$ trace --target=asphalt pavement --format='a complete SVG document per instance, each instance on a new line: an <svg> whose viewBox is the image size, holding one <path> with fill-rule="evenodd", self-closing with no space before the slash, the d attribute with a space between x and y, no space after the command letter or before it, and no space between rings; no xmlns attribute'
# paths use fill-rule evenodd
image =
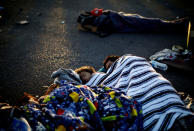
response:
<svg viewBox="0 0 194 131"><path fill-rule="evenodd" d="M105 57L112 54L118 55L131 54L147 58L156 52L166 48L171 49L172 45L176 44L184 46L186 45L186 34L168 33L169 32L156 34L148 33L137 34L129 33L115 33L102 39L93 33L78 31L76 21L79 14L85 11L89 11L96 7L100 8L139 14L148 17L161 18L167 20L172 20L174 19L188 16L193 18L193 10L189 1L177 0L46 0L42 1L38 0L10 0L3 3L6 10L4 14L5 20L1 23L0 28L1 29L0 36L0 96L6 97L13 104L19 97L23 96L23 92L27 92L33 95L42 95L44 88L41 86L47 86L54 82L50 77L52 72L61 67L75 69L81 66L88 65L95 67L96 70L100 68ZM170 81L177 91L183 91L188 92L192 95L193 82L192 75L183 71L175 70L168 70L167 72L159 71L162 75ZM17 25L16 22L25 19L29 21L29 24L23 25Z"/></svg>

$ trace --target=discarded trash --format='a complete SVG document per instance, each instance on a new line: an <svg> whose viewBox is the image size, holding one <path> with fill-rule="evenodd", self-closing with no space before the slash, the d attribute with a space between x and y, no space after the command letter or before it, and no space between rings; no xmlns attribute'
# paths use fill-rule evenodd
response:
<svg viewBox="0 0 194 131"><path fill-rule="evenodd" d="M61 20L61 24L64 24L66 22L62 21Z"/></svg>
<svg viewBox="0 0 194 131"><path fill-rule="evenodd" d="M160 68L163 70L167 70L165 69L169 67L166 67L165 66L165 65L160 65L161 64L165 64L171 67L172 67L183 70L188 71L194 72L193 71L193 58L192 51L187 49L184 49L182 46L178 45L173 45L172 48L172 50L168 49L165 49L161 51L157 52L153 55L148 58L152 61L150 62L154 68ZM161 62L159 65L157 65L158 64L157 61ZM156 62L152 62L155 61L156 61ZM163 66L161 67L160 66Z"/></svg>
<svg viewBox="0 0 194 131"><path fill-rule="evenodd" d="M183 53L182 51L182 55L187 56L187 58L188 60L191 56L192 58L192 52L190 50L186 49L185 49Z"/></svg>
<svg viewBox="0 0 194 131"><path fill-rule="evenodd" d="M185 50L184 49L182 46L178 45L173 45L172 47L172 51L174 51L180 53Z"/></svg>
<svg viewBox="0 0 194 131"><path fill-rule="evenodd" d="M173 60L176 59L176 55L180 54L176 52L169 49L164 49L161 51L157 52L153 55L148 58L151 60L159 60L157 61L167 59L169 60Z"/></svg>
<svg viewBox="0 0 194 131"><path fill-rule="evenodd" d="M16 22L16 24L25 25L25 24L29 24L30 23L26 20L23 20Z"/></svg>
<svg viewBox="0 0 194 131"><path fill-rule="evenodd" d="M182 55L186 55L190 52L187 50L187 49L183 51L185 52L182 52Z"/></svg>
<svg viewBox="0 0 194 131"><path fill-rule="evenodd" d="M44 88L49 88L49 86L41 86Z"/></svg>
<svg viewBox="0 0 194 131"><path fill-rule="evenodd" d="M161 70L166 71L168 67L167 65L153 60L149 62L151 63L151 65L155 68L157 68Z"/></svg>

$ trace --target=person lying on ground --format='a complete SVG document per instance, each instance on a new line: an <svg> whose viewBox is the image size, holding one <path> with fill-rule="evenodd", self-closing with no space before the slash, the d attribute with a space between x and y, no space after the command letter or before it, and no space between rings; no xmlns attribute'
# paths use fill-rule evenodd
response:
<svg viewBox="0 0 194 131"><path fill-rule="evenodd" d="M109 35L112 33L143 33L147 32L151 33L160 32L176 32L186 33L188 28L189 23L189 19L188 18L184 18L173 20L168 20L170 21L159 19L161 18L152 18L144 17L138 14L134 14L128 13L118 12L110 10L106 10L98 9L96 8L90 12L86 12L82 14L80 14L77 20L78 24L78 27L80 30L93 32L97 34L102 37Z"/></svg>
<svg viewBox="0 0 194 131"><path fill-rule="evenodd" d="M177 93L177 91L172 87L171 83L160 74L155 71L148 61L144 58L136 56L128 55L121 56L117 61L112 64L107 73L95 74L91 77L91 79L85 84L90 87L100 85L110 87L115 88L113 89L118 89L124 92L129 96L138 100L142 105L143 113L143 117L144 121L143 126L145 130L167 130L174 129L177 124L185 130L189 130L193 129L192 125L194 125L194 115L191 111L187 109ZM179 125L180 121L191 124L186 124L184 128L180 123Z"/></svg>
<svg viewBox="0 0 194 131"><path fill-rule="evenodd" d="M103 67L98 70L98 72L102 72L106 73L109 68L120 56L114 55L110 55L108 56L104 59L103 66Z"/></svg>
<svg viewBox="0 0 194 131"><path fill-rule="evenodd" d="M138 102L142 103L143 119L143 128L146 130L168 130L172 129L176 130L179 129L188 130L192 130L194 122L193 113L186 109L183 103L178 95L176 91L172 86L169 81L155 71L149 63L143 58L129 55L125 55L120 57L117 61L113 63L107 73L101 73L93 71L85 71L87 75L82 78L84 82L86 82L87 87L97 87L94 89L100 89L99 84L103 87L110 87L113 89L120 90L129 96L136 99ZM53 91L49 93L51 97L45 97L44 101L49 109L50 110L48 113L53 110L52 106L57 106L57 111L56 113L65 115L63 108L63 102L67 102L64 97L72 98L72 100L76 102L80 99L77 99L79 95L75 91L80 92L80 86L76 87L68 86L62 86L60 87ZM75 110L75 102L69 102L70 106L72 104L71 109L69 106L68 110ZM117 97L115 92L115 95L109 92L111 98ZM122 107L122 105L117 101L114 102L117 103L117 107ZM81 90L89 89L84 86ZM37 110L34 110L34 114L38 114ZM61 102L58 105L55 101ZM52 124L51 122L44 124ZM50 116L55 117L55 114ZM180 124L182 122L187 124ZM108 100L107 98L102 100ZM41 121L45 123L45 120ZM101 96L103 99L103 94ZM107 106L102 106L105 108ZM61 116L56 116L61 118ZM79 72L79 70L76 71Z"/></svg>
<svg viewBox="0 0 194 131"><path fill-rule="evenodd" d="M96 72L94 68L90 66L83 66L79 68L78 68L73 71L72 69L68 69L60 68L52 73L51 78L54 78L54 83L49 86L46 91L44 95L40 97L38 101L44 100L51 92L62 84L67 83L65 84L82 85L88 82L90 79ZM24 96L21 101L25 101L24 100L25 97L25 99L29 100L31 95L25 93ZM23 102L19 102L21 103Z"/></svg>
<svg viewBox="0 0 194 131"><path fill-rule="evenodd" d="M96 73L95 69L91 66L82 66L82 67L75 69L75 71L79 76L82 81L82 84L86 84L91 78L94 74L95 73Z"/></svg>
<svg viewBox="0 0 194 131"><path fill-rule="evenodd" d="M128 97L124 94L118 90L113 89L109 87L104 87L100 86L94 87L88 87L84 85L78 85L76 86L62 82L56 88L57 84L52 84L49 88L55 89L47 92L47 96L43 100L39 101L35 98L29 94L25 93L25 95L23 98L22 106L19 107L21 115L15 116L15 111L13 107L11 107L7 110L0 109L0 114L2 110L3 111L5 118L0 117L0 121L1 120L7 123L4 127L0 125L0 130L19 129L24 130L25 127L29 130L57 130L61 129L66 130L103 130L101 131L110 130L143 130L142 108L140 103L134 99ZM82 67L80 73L85 72L90 72L90 76L92 74L89 70L94 70L90 68L92 67L87 67L84 72ZM11 113L13 116L9 117ZM83 78L89 78L88 76ZM5 114L4 112L8 112ZM8 118L9 120L5 119Z"/></svg>

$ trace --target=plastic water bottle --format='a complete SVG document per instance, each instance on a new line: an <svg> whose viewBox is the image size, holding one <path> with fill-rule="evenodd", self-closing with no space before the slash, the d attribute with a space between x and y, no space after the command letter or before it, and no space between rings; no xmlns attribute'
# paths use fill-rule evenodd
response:
<svg viewBox="0 0 194 131"><path fill-rule="evenodd" d="M151 65L155 68L165 71L167 70L168 66L166 64L162 63L152 60L151 62L150 60Z"/></svg>

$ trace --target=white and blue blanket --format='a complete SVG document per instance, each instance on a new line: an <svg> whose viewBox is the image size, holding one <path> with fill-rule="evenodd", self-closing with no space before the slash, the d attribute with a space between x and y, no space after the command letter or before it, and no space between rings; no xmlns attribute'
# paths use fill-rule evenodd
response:
<svg viewBox="0 0 194 131"><path fill-rule="evenodd" d="M184 103L181 100L176 91L172 86L170 82L161 75L155 71L146 59L140 57L128 55L125 55L121 57L111 66L106 74L102 73L96 73L90 80L86 85L91 87L93 86L100 85L112 87L119 90L124 91L127 95L132 97L139 101L142 105L143 113L143 119L144 123L143 126L145 130L167 130L171 128L176 119L189 115L193 115L194 114L184 107Z"/></svg>

